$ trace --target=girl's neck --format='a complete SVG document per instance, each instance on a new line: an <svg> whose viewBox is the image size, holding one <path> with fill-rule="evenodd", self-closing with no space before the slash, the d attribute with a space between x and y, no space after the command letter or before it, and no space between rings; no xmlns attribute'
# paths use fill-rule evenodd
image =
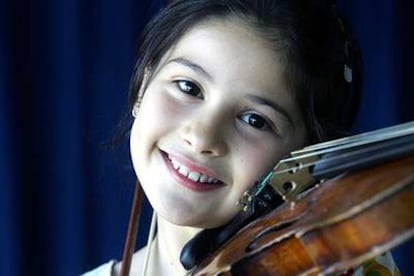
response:
<svg viewBox="0 0 414 276"><path fill-rule="evenodd" d="M157 233L155 238L151 245L151 250L148 261L147 268L144 275L167 275L182 276L186 274L186 270L182 266L179 258L182 249L186 242L190 240L195 234L202 229L175 225L170 223L157 215ZM143 275L143 270L146 253L149 248L146 246L134 254L131 268L130 275L136 275L138 276ZM114 275L120 275L121 264L119 261L114 268Z"/></svg>
<svg viewBox="0 0 414 276"><path fill-rule="evenodd" d="M171 276L171 272L174 271L174 275L184 275L186 271L182 266L179 259L181 251L183 247L195 234L201 230L201 229L183 226L178 226L171 223L165 220L161 217L157 215L157 231L156 242L153 249L154 257L155 257L151 263L157 265L163 269L161 270L167 269Z"/></svg>

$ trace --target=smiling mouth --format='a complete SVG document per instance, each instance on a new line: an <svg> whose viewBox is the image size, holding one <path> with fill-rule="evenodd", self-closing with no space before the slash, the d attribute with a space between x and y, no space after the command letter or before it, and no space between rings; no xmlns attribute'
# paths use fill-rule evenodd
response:
<svg viewBox="0 0 414 276"><path fill-rule="evenodd" d="M184 165L169 155L167 155L167 157L170 161L173 167L176 172L192 181L201 183L206 184L220 184L223 183L219 180L215 178L205 174L199 172L193 171L192 171Z"/></svg>

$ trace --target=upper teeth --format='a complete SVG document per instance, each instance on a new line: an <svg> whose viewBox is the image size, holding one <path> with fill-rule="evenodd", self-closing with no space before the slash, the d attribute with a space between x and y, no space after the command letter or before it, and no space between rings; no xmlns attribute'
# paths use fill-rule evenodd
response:
<svg viewBox="0 0 414 276"><path fill-rule="evenodd" d="M175 169L182 175L193 181L197 182L206 183L217 183L218 181L217 179L201 173L193 171L191 171L185 166L181 164L176 160L171 157L169 157L170 160L174 168Z"/></svg>

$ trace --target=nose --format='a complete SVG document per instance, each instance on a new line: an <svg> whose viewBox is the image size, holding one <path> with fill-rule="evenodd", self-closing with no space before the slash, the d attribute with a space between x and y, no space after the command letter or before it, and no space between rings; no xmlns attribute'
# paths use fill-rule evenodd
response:
<svg viewBox="0 0 414 276"><path fill-rule="evenodd" d="M225 123L216 116L200 114L194 116L185 123L180 130L180 136L186 148L187 147L193 152L209 156L216 157L223 156L228 152L228 148L226 136L226 128Z"/></svg>

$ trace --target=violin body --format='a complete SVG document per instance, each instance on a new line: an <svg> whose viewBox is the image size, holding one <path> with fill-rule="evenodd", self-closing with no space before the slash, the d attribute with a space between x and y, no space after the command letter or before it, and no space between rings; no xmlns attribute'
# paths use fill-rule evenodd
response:
<svg viewBox="0 0 414 276"><path fill-rule="evenodd" d="M390 161L365 169L342 174L302 193L299 200L293 204L286 202L269 213L257 219L240 229L237 234L224 243L220 249L211 254L190 271L192 275L316 275L327 274L357 266L411 238L414 234L414 153L405 157Z"/></svg>

